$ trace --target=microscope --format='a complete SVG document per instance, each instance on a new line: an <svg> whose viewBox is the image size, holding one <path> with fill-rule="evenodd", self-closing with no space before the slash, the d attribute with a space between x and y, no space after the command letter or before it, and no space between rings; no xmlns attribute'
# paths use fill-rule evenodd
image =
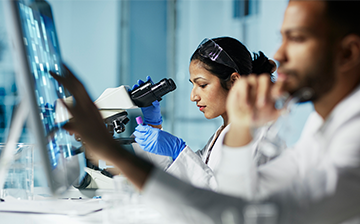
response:
<svg viewBox="0 0 360 224"><path fill-rule="evenodd" d="M151 105L155 100L162 101L162 96L176 89L176 85L172 79L166 79L166 78L155 84L150 81L144 83L128 93L128 87L122 86L115 88L110 88L106 89L94 103L98 107L101 114L108 129L111 134L117 133L121 133L125 131L125 126L129 121L126 110L141 107L147 107Z"/></svg>
<svg viewBox="0 0 360 224"><path fill-rule="evenodd" d="M106 89L94 103L98 108L110 134L121 133L125 131L125 126L129 121L126 110L150 106L155 100L162 101L161 97L170 92L175 90L176 86L173 80L165 78L154 84L150 80L142 84L138 87L130 91L128 86L123 85L116 88L110 88ZM79 189L99 188L106 189L113 188L112 176L114 176L105 169L112 168L112 166L107 166L104 161L99 161L99 165L94 165L88 159L86 171L88 174L81 183L73 186ZM120 144L130 144L136 141L132 136L127 138L113 138ZM65 103L71 105L73 100L72 98L66 98Z"/></svg>

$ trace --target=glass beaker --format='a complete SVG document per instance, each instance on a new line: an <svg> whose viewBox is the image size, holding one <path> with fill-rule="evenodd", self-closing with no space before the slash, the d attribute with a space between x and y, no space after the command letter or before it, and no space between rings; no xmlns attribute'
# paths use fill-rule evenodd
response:
<svg viewBox="0 0 360 224"><path fill-rule="evenodd" d="M32 200L34 197L34 149L33 145L28 144L18 143L14 152L13 160L8 170L6 179L4 184L3 189L0 189L0 198L4 198L8 196L23 200ZM5 148L5 144L0 144L0 153Z"/></svg>

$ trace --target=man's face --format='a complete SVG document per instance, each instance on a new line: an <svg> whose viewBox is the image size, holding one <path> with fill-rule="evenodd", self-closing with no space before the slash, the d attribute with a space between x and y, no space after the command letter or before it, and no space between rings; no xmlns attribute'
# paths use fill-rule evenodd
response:
<svg viewBox="0 0 360 224"><path fill-rule="evenodd" d="M284 20L281 28L282 44L273 58L280 63L278 70L278 82L282 84L282 90L294 94L305 87L310 87L314 92L312 100L315 101L332 89L335 82L334 59L334 51L335 47L331 40L330 33L330 25L325 16L325 3L320 1L290 1L285 13Z"/></svg>

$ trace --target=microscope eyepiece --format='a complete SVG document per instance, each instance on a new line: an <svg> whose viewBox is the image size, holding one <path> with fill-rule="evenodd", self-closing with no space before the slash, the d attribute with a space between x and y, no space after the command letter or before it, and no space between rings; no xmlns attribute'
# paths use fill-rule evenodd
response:
<svg viewBox="0 0 360 224"><path fill-rule="evenodd" d="M140 107L145 107L149 106L156 100L161 101L162 99L161 97L166 94L176 89L176 86L174 82L171 78L168 79L164 78L159 82L155 84L152 84L150 80L144 83L137 88L131 91L130 93L130 97L136 106Z"/></svg>

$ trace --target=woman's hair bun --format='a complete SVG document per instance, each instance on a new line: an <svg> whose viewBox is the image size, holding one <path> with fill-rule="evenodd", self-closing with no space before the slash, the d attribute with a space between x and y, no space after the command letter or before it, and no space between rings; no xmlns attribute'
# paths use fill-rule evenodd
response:
<svg viewBox="0 0 360 224"><path fill-rule="evenodd" d="M263 52L259 51L259 53L254 53L254 56L252 62L252 73L259 74L266 73L270 73L270 74L276 69L273 69L277 66L265 56Z"/></svg>

